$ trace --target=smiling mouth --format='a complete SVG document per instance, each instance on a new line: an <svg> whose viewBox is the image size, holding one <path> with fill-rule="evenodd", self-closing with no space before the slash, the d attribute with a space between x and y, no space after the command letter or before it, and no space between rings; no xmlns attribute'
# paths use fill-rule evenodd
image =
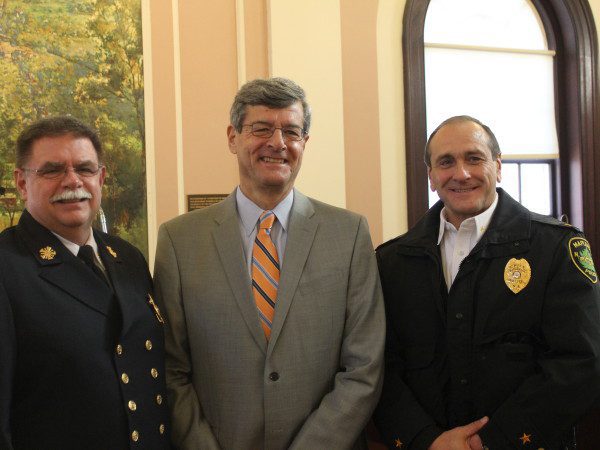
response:
<svg viewBox="0 0 600 450"><path fill-rule="evenodd" d="M51 203L57 203L66 204L83 202L88 200L88 198L77 198L75 199L63 199L54 201Z"/></svg>
<svg viewBox="0 0 600 450"><path fill-rule="evenodd" d="M470 188L459 188L449 189L453 192L458 193L467 193L471 192L476 189L476 187L472 187Z"/></svg>
<svg viewBox="0 0 600 450"><path fill-rule="evenodd" d="M265 157L260 158L262 161L270 163L283 164L285 164L285 159L268 157L265 156Z"/></svg>

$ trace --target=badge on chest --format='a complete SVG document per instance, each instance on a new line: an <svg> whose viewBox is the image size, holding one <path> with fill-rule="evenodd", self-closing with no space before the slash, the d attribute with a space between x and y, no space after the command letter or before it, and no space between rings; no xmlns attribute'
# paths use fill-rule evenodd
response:
<svg viewBox="0 0 600 450"><path fill-rule="evenodd" d="M511 258L506 264L504 272L504 281L508 288L515 294L519 293L521 291L529 284L531 277L531 267L526 259L521 259Z"/></svg>

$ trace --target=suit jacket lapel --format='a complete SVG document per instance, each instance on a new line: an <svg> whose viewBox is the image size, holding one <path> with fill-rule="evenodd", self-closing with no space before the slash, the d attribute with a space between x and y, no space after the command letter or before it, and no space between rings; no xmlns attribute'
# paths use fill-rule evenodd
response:
<svg viewBox="0 0 600 450"><path fill-rule="evenodd" d="M82 303L102 314L108 315L111 299L111 294L104 282L94 276L90 276L90 269L67 249L52 233L40 224L25 210L17 227L18 232L25 244L32 253L40 265L39 276L68 293Z"/></svg>
<svg viewBox="0 0 600 450"><path fill-rule="evenodd" d="M136 300L139 294L133 289L135 285L132 281L129 273L125 268L122 260L120 256L103 238L98 232L93 233L98 246L98 252L108 275L116 298L118 303L122 318L122 325L121 334L125 335L136 318L139 304Z"/></svg>
<svg viewBox="0 0 600 450"><path fill-rule="evenodd" d="M243 246L240 234L240 229L235 200L235 192L225 199L215 217L216 226L211 230L221 263L222 268L225 273L238 306L250 332L259 347L265 354L267 345L265 336L260 324L256 307L253 298L251 287L251 282L246 265L243 250Z"/></svg>
<svg viewBox="0 0 600 450"><path fill-rule="evenodd" d="M294 201L291 212L286 247L283 261L275 311L268 352L270 353L274 347L281 331L298 285L302 273L312 246L318 225L318 220L314 216L315 212L313 206L308 198L294 189Z"/></svg>

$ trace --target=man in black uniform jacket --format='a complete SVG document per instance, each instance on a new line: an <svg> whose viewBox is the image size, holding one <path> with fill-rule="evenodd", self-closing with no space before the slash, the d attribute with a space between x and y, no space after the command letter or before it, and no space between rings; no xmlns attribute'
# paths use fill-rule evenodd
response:
<svg viewBox="0 0 600 450"><path fill-rule="evenodd" d="M600 395L600 289L588 242L577 229L551 218L532 213L495 186L501 175L500 148L491 130L472 117L460 116L446 120L432 133L425 150L431 187L442 198L409 232L378 247L377 254L387 313L386 366L383 393L375 414L376 425L390 447L408 449L564 449L569 429Z"/></svg>
<svg viewBox="0 0 600 450"><path fill-rule="evenodd" d="M121 239L92 229L91 224L100 206L102 186L105 178L101 143L93 130L70 116L41 119L27 127L18 138L15 183L27 206L18 224L0 234L0 449L168 449L168 429L165 391L162 318L151 297L152 286L146 262L139 250Z"/></svg>

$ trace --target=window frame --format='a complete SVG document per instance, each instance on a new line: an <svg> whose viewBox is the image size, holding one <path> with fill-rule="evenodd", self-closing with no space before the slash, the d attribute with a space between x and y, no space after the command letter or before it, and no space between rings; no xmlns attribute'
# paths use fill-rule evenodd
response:
<svg viewBox="0 0 600 450"><path fill-rule="evenodd" d="M510 157L502 158L502 165L509 164L515 164L518 166L519 188L519 194L522 195L522 190L521 181L522 175L521 173L523 165L538 164L548 165L550 173L550 184L551 200L550 204L552 216L557 217L560 215L557 203L557 196L555 194L557 190L557 180L558 164L559 160L555 159L542 158L526 159L515 159ZM516 200L521 201L521 199L517 199Z"/></svg>
<svg viewBox="0 0 600 450"><path fill-rule="evenodd" d="M600 249L600 210L596 205L600 200L600 152L594 152L594 148L600 148L600 126L594 127L600 116L598 96L598 44L594 18L587 0L531 0L537 10L545 30L549 49L555 50L555 98L557 129L559 145L560 167L556 175L556 185L558 189L557 211L567 214L573 225L583 228L593 249L598 253ZM428 180L426 167L423 161L423 152L427 137L426 125L424 47L424 23L430 0L407 0L404 12L402 37L405 111L408 225L412 228L428 208Z"/></svg>

